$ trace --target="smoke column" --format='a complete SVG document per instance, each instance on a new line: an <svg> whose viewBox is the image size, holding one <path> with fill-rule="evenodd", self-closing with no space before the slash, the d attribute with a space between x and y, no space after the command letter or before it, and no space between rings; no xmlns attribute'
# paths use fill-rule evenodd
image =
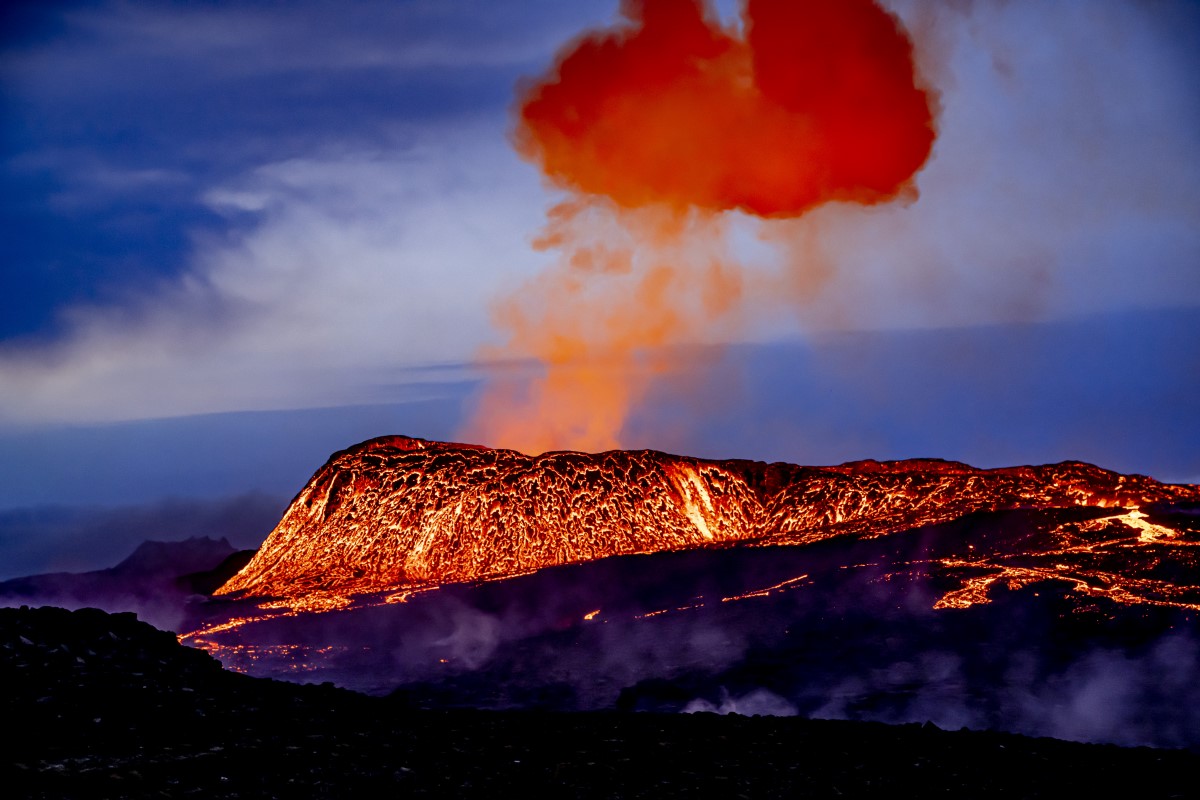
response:
<svg viewBox="0 0 1200 800"><path fill-rule="evenodd" d="M915 195L912 178L929 157L935 135L931 93L916 78L911 41L897 19L871 0L745 0L740 31L723 26L706 0L624 0L618 25L586 33L560 51L548 73L519 87L512 138L520 155L539 166L551 186L567 194L552 210L534 248L557 253L555 264L496 306L495 317L508 339L490 358L534 358L544 370L530 385L493 377L466 432L474 440L534 453L565 448L596 451L618 447L624 421L656 377L670 371L662 346L736 333L745 313L741 297L749 276L731 257L726 237L731 213L758 218L765 229L831 201L873 204ZM780 291L814 282L798 259L781 278ZM781 234L766 229L763 239L778 242Z"/></svg>

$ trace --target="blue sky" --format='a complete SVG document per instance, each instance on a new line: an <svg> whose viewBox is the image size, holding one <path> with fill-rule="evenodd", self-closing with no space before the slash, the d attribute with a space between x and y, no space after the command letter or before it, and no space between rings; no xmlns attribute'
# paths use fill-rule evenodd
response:
<svg viewBox="0 0 1200 800"><path fill-rule="evenodd" d="M254 491L286 499L332 450L378 433L452 437L481 387L475 354L496 337L488 306L547 263L528 245L557 196L509 147L509 111L517 81L545 70L557 48L588 27L614 20L614 2L442 2L371 3L17 3L0 12L0 481L0 508L143 505L174 497L220 500ZM947 4L888 2L913 33L920 67L941 95L940 136L914 202L869 209L830 205L769 234L789 239L788 257L819 260L830 275L810 302L784 308L751 295L737 348L693 358L683 376L660 387L630 423L629 443L703 454L823 463L863 457L944 456L989 466L1077 457L1174 480L1200 479L1200 335L1200 6L1191 2L975 2ZM777 267L751 221L734 219L735 248L750 270ZM736 3L720 3L722 18L734 20Z"/></svg>

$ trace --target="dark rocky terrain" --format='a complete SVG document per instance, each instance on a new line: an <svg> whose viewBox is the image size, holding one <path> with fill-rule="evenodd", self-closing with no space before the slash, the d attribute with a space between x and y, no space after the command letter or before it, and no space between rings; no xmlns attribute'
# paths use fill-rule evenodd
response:
<svg viewBox="0 0 1200 800"><path fill-rule="evenodd" d="M1194 797L1197 752L1078 744L997 733L951 732L925 726L699 714L424 711L326 686L297 685L228 673L214 660L126 614L47 608L0 609L0 677L4 684L3 715L14 735L0 760L5 796L34 798L249 797L374 797L384 793L438 797L548 796L553 797L1019 797L1110 796L1113 787L1133 779L1139 798Z"/></svg>

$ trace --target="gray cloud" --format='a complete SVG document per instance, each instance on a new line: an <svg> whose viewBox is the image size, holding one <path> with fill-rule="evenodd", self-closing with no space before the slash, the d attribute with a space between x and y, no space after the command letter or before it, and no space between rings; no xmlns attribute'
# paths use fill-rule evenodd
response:
<svg viewBox="0 0 1200 800"><path fill-rule="evenodd" d="M737 714L745 716L796 716L798 712L796 706L782 697L764 689L759 689L734 697L724 690L718 705L702 698L695 699L686 704L682 710L683 713L698 713L703 712L725 714Z"/></svg>

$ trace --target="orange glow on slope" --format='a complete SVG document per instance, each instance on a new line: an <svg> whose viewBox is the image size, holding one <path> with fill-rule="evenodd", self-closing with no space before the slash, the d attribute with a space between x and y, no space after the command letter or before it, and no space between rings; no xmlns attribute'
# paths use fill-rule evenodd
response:
<svg viewBox="0 0 1200 800"><path fill-rule="evenodd" d="M973 513L1018 508L1060 508L1092 504L1092 499L1119 500L1123 506L1105 517L1103 540L1165 542L1172 532L1125 508L1196 497L1196 487L1163 485L1142 476L1124 476L1079 463L983 470L946 461L860 462L832 467L703 460L646 451L616 451L598 455L565 452L532 457L517 452L385 436L335 454L297 496L278 525L246 567L216 593L261 598L264 612L314 612L345 607L350 598L384 592L377 602L399 603L438 584L509 578L543 568L620 555L739 543L760 546L805 544L838 535L873 537L948 521ZM1079 523L1077 540L1095 542L1090 523Z"/></svg>
<svg viewBox="0 0 1200 800"><path fill-rule="evenodd" d="M898 545L897 556L855 561L836 568L868 570L868 582L930 580L940 596L929 600L941 611L991 602L1000 585L1015 589L1051 581L1078 600L1200 611L1200 538L1162 509L1200 501L1200 486L1162 484L1144 476L1122 475L1077 462L986 470L944 461L858 462L828 467L702 460L648 451L618 451L601 454L559 453L530 457L518 452L394 437L377 438L335 454L296 497L279 525L244 569L216 592L234 603L179 639L248 670L260 660L281 661L289 671L313 670L342 651L255 644L247 631L282 618L395 604L437 602L443 585L508 579L550 567L628 554L715 547L804 545L836 537L872 539L895 535L922 540L922 529L1007 510L1019 513L1012 530L941 531L931 545ZM765 598L826 585L821 571L807 571L769 585L753 584L727 596L703 595L632 616L636 620L716 608L735 601L764 602ZM597 597L570 615L582 624L606 622L622 615Z"/></svg>
<svg viewBox="0 0 1200 800"><path fill-rule="evenodd" d="M570 196L552 209L536 248L558 253L557 264L498 305L495 318L509 338L491 358L534 358L545 371L529 389L499 381L492 385L464 434L473 439L536 453L554 449L606 450L618 447L625 418L653 381L671 368L650 355L656 347L699 340L718 341L737 329L744 274L727 251L725 213L735 211L766 219L794 218L829 200L875 204L913 193L912 178L929 157L935 134L930 94L916 83L911 43L897 20L871 0L748 0L743 7L745 36L721 26L707 2L699 0L624 0L620 26L588 33L562 50L549 73L521 88L513 140L520 155L540 166L550 183ZM813 283L790 274L780 288ZM793 264L793 272L813 271L812 265Z"/></svg>
<svg viewBox="0 0 1200 800"><path fill-rule="evenodd" d="M1151 577L1143 577L1129 569L1103 570L1088 561L1124 550L1158 548L1160 554L1144 559L1152 567L1144 571L1152 576L1154 565L1162 561L1167 548L1180 550L1171 554L1176 562L1197 566L1195 551L1200 544L1181 537L1178 530L1146 522L1147 514L1136 508L1130 511L1079 523L1067 523L1054 528L1051 536L1061 544L1058 548L1037 552L1016 551L1000 555L987 554L971 559L944 559L939 564L953 575L958 570L983 573L961 577L962 587L945 593L934 605L934 609L962 609L993 602L989 596L995 585L1002 584L1013 591L1038 582L1053 581L1067 583L1078 596L1104 599L1121 604L1160 606L1200 611L1200 591L1194 586ZM1137 565L1138 560L1127 554L1124 560ZM1046 565L1035 565L1035 561L1046 561Z"/></svg>

